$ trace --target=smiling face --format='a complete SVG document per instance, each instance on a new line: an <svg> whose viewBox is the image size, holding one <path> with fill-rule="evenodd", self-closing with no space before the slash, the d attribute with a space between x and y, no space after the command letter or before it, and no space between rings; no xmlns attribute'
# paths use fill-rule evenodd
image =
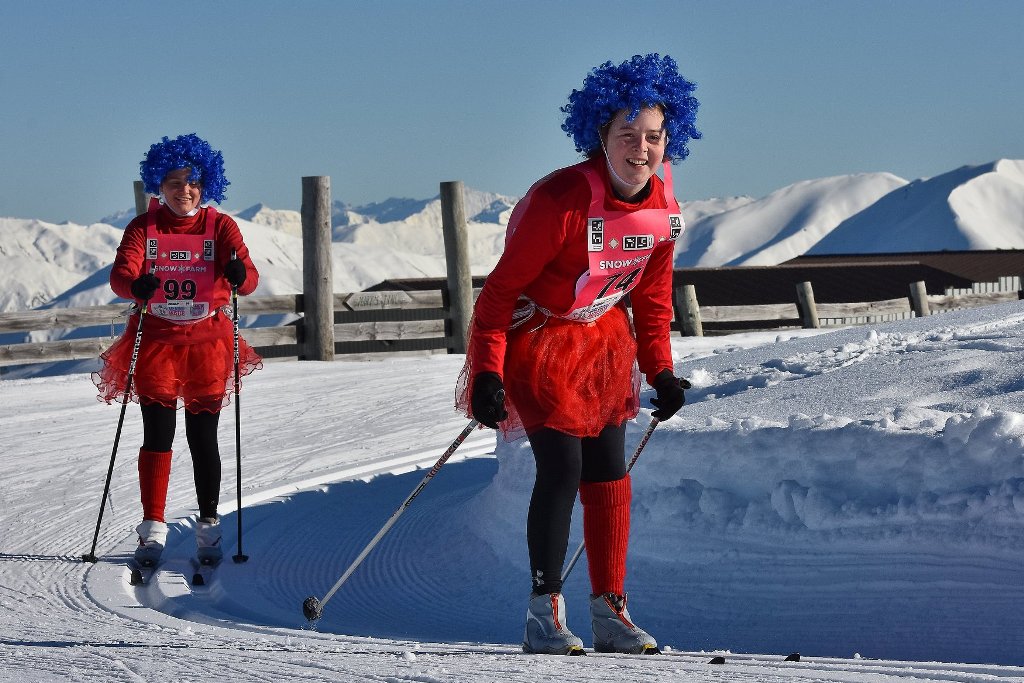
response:
<svg viewBox="0 0 1024 683"><path fill-rule="evenodd" d="M612 170L611 179L614 189L624 198L631 198L642 190L663 160L668 137L664 129L664 115L659 107L642 108L633 121L627 120L627 110L620 110L602 132L608 162Z"/></svg>
<svg viewBox="0 0 1024 683"><path fill-rule="evenodd" d="M186 215L201 204L202 186L198 181L190 182L191 168L183 168L168 172L161 183L160 188L161 193L164 197L165 203L176 213L180 215Z"/></svg>

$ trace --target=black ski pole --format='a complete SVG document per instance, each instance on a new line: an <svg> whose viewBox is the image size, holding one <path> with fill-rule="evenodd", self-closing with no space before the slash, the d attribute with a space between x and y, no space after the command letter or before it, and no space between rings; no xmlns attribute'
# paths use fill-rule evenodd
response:
<svg viewBox="0 0 1024 683"><path fill-rule="evenodd" d="M102 498L91 549L87 554L82 555L83 561L95 563L97 559L95 552L105 507L109 492L116 455L121 434L127 406L130 400L131 392L135 370L142 338L143 322L147 313L148 299L146 299L140 309L138 327L135 338L125 386L123 399L115 435Z"/></svg>
<svg viewBox="0 0 1024 683"><path fill-rule="evenodd" d="M237 554L232 558L235 563L244 563L250 558L242 552L242 485L241 456L240 414L239 391L239 339L237 285L232 285L233 346L234 368L235 431L236 458L237 540ZM232 261L237 258L236 252L232 249Z"/></svg>
<svg viewBox="0 0 1024 683"><path fill-rule="evenodd" d="M651 422L637 446L634 453L627 466L626 472L629 473L660 421L658 418L652 418ZM585 540L580 543L562 575L561 579L564 584L573 568L585 549Z"/></svg>
<svg viewBox="0 0 1024 683"><path fill-rule="evenodd" d="M310 621L316 621L322 616L323 608L332 597L376 545L390 529L405 510L426 486L456 450L479 424L477 420L473 419L469 423L441 456L419 484L398 508L370 542L350 565L322 599L312 596L306 598L302 606L304 616Z"/></svg>

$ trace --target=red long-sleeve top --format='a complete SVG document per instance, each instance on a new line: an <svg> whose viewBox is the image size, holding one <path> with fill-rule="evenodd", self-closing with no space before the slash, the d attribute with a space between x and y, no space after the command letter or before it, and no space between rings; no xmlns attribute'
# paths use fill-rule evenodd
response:
<svg viewBox="0 0 1024 683"><path fill-rule="evenodd" d="M246 267L246 279L238 289L238 295L248 295L258 287L259 274L251 259L237 224L231 216L218 212L214 222L215 256L215 282L211 305L213 311L230 302L231 286L223 275L224 265L230 260L233 249ZM133 299L130 284L144 272L145 265L147 216L143 214L133 219L126 228L116 254L110 275L110 285L115 294L126 299ZM158 338L168 343L195 341L209 331L208 319L189 324L170 322L154 316L147 316L145 335L149 338ZM202 208L192 217L178 217L165 206L160 206L155 218L155 229L160 234L203 234L208 208Z"/></svg>
<svg viewBox="0 0 1024 683"><path fill-rule="evenodd" d="M515 225L510 224L503 255L487 279L475 306L470 353L474 373L489 371L502 376L507 333L518 298L522 293L556 315L568 311L574 299L576 282L589 268L587 222L592 193L586 177L574 166L553 173L535 185L524 199L528 203ZM670 341L672 274L674 258L674 242L666 241L655 247L638 284L629 292L638 346L638 363L649 384L660 370L673 368ZM615 198L603 157L586 162L598 172L605 185L605 208L624 212L652 208L671 208L679 213L678 203L667 207L662 180L657 176L652 176L650 191L635 205Z"/></svg>

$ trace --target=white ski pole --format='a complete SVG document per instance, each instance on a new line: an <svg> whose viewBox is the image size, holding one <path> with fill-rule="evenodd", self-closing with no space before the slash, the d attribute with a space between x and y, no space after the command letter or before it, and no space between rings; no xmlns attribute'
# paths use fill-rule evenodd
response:
<svg viewBox="0 0 1024 683"><path fill-rule="evenodd" d="M323 608L359 565L395 523L401 515L462 443L477 426L479 422L473 418L441 456L419 484L398 508L370 542L350 565L322 599L312 596L307 597L304 601L302 607L304 616L310 621L315 621L322 616Z"/></svg>
<svg viewBox="0 0 1024 683"><path fill-rule="evenodd" d="M626 471L628 474L635 463L649 440L653 432L659 423L659 418L652 418L650 424L636 448L634 453L627 466ZM564 584L573 568L585 549L585 540L580 543L562 575L561 580Z"/></svg>

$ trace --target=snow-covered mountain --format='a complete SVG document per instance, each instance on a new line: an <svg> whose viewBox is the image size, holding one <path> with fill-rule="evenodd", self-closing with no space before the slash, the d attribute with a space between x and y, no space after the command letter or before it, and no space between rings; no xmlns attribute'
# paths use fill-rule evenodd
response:
<svg viewBox="0 0 1024 683"><path fill-rule="evenodd" d="M869 173L801 181L760 198L736 197L685 202L683 209L687 227L677 247L677 267L778 264L805 253L821 254L1011 248L1024 248L1024 160L999 160L987 164L962 167L932 178L908 182L889 173ZM30 219L0 218L0 311L32 308L46 305L79 306L113 301L105 279L121 232L133 212L126 209L87 227L69 223L58 225ZM335 200L332 206L335 291L356 291L388 278L445 276L440 198L424 200L396 198L357 207ZM260 295L294 293L301 290L301 219L299 211L256 205L234 214L261 270ZM464 200L470 233L470 258L474 275L487 274L501 254L505 226L517 198L465 188Z"/></svg>
<svg viewBox="0 0 1024 683"><path fill-rule="evenodd" d="M21 310L39 307L61 297L88 279L96 272L109 267L121 238L121 230L101 222L86 226L71 224L53 224L35 220L0 218L0 311Z"/></svg>
<svg viewBox="0 0 1024 683"><path fill-rule="evenodd" d="M763 198L743 203L738 206L692 219L683 208L687 227L678 246L676 263L678 267L697 266L705 267L746 265L755 266L775 265L805 253L845 220L863 211L893 190L907 183L889 172L841 176L800 182L780 189ZM1024 184L1020 191L1024 197Z"/></svg>
<svg viewBox="0 0 1024 683"><path fill-rule="evenodd" d="M332 222L334 242L364 245L443 256L444 250L441 204L440 197L425 201L395 200L356 209L339 210L342 206L335 202ZM474 274L486 274L495 264L503 246L505 227L517 199L496 194L467 190L464 193L464 205L469 233L468 248ZM445 275L443 268L439 275Z"/></svg>
<svg viewBox="0 0 1024 683"><path fill-rule="evenodd" d="M965 166L930 179L913 181L896 188L864 210L850 216L807 251L812 254L875 253L942 250L1020 249L1024 244L1024 160L1002 160L979 166Z"/></svg>

